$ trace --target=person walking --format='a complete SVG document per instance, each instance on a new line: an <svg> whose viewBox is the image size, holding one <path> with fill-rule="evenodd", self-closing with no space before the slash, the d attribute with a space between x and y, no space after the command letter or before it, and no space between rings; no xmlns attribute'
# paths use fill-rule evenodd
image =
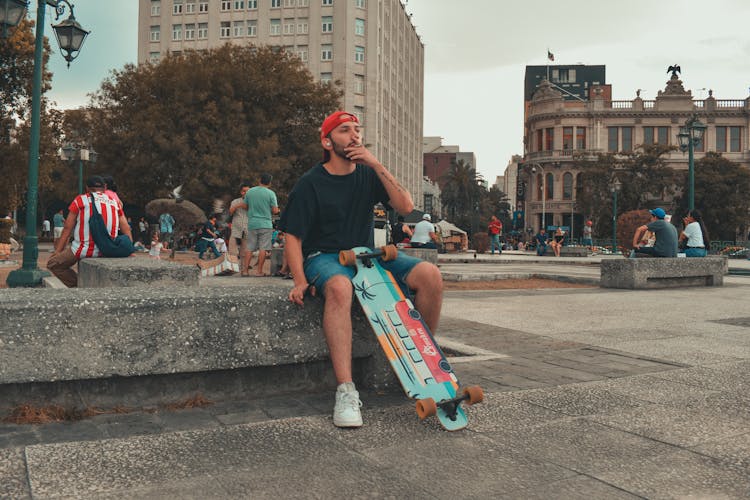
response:
<svg viewBox="0 0 750 500"><path fill-rule="evenodd" d="M63 213L63 209L60 209L53 217L53 241L56 243L59 238L61 237L65 220Z"/></svg>
<svg viewBox="0 0 750 500"><path fill-rule="evenodd" d="M248 246L248 219L247 206L244 202L244 198L251 185L247 183L242 183L239 191L240 197L235 199L230 203L229 212L232 217L231 228L231 232L229 240L229 251L230 255L237 255L239 259L240 265L241 276L249 276L249 270L250 262L247 256Z"/></svg>
<svg viewBox="0 0 750 500"><path fill-rule="evenodd" d="M337 383L332 423L338 427L358 427L362 425L361 402L352 377L352 334L351 311L353 296L352 278L357 271L338 262L338 251L359 246L373 247L373 208L378 203L387 204L403 216L411 213L414 206L411 196L376 157L364 146L359 119L353 114L338 110L323 121L320 131L321 145L324 151L324 160L313 167L299 179L292 191L280 222L280 227L286 234L285 251L295 285L289 293L289 301L302 306L307 292L324 295L323 327ZM397 259L386 262L379 260L380 264L391 272L407 295L411 295L410 290L416 290L415 304L433 333L437 330L442 302L442 279L437 266L399 252Z"/></svg>
<svg viewBox="0 0 750 500"><path fill-rule="evenodd" d="M77 287L77 274L72 268L80 259L101 257L101 252L95 244L89 230L89 220L95 208L101 213L110 235L115 236L120 231L132 239L132 234L123 211L117 201L104 193L105 187L104 180L99 176L91 176L86 183L86 193L77 196L68 207L69 213L65 221L61 235L55 242L55 253L48 259L47 268L68 287ZM71 234L73 238L72 246L67 247ZM92 197L96 206L92 205Z"/></svg>
<svg viewBox="0 0 750 500"><path fill-rule="evenodd" d="M171 246L173 235L175 220L171 214L167 212L161 214L159 218L160 230L160 239L166 248L171 248Z"/></svg>
<svg viewBox="0 0 750 500"><path fill-rule="evenodd" d="M272 217L279 213L276 194L269 188L273 177L267 173L263 173L258 185L248 190L244 197L244 206L247 210L248 222L248 250L246 254L246 263L245 268L249 269L253 251L258 251L258 260L254 276L264 276L264 265L266 258L270 256L270 252L272 248L273 222Z"/></svg>
<svg viewBox="0 0 750 500"><path fill-rule="evenodd" d="M495 250L497 247L498 254L502 254L502 248L500 242L500 237L502 233L502 228L503 226L501 222L497 217L493 215L490 222L488 226L488 234L490 237L490 244L491 254L495 254Z"/></svg>

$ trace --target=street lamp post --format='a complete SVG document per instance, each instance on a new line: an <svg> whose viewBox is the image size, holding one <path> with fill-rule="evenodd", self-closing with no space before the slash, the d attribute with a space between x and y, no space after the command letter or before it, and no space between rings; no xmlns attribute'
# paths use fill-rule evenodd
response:
<svg viewBox="0 0 750 500"><path fill-rule="evenodd" d="M610 190L613 195L613 208L612 212L613 220L613 254L619 254L617 244L617 197L622 185L618 178L615 176L610 184Z"/></svg>
<svg viewBox="0 0 750 500"><path fill-rule="evenodd" d="M78 193L83 195L83 162L86 161L93 164L96 163L97 153L90 147L81 144L67 143L61 150L61 159L71 162L77 159L78 161Z"/></svg>
<svg viewBox="0 0 750 500"><path fill-rule="evenodd" d="M64 2L70 10L70 17L76 25L72 29L66 21L52 28L56 30L60 27L69 34L74 32L73 36L58 36L61 51L65 52L64 58L69 62L76 57L87 34L74 19L72 5L66 0L37 0L37 14L35 40L30 138L28 168L28 179L25 230L22 267L9 273L6 283L10 287L29 287L38 286L49 273L38 268L37 206L38 200L38 180L40 132L40 117L41 99L45 10L48 5L56 9L56 20L65 11ZM0 0L0 11L7 10L9 4L18 4L18 0Z"/></svg>
<svg viewBox="0 0 750 500"><path fill-rule="evenodd" d="M2 38L7 38L7 29L17 26L25 15L27 7L27 2L24 0L3 0L0 3L0 25L2 25Z"/></svg>
<svg viewBox="0 0 750 500"><path fill-rule="evenodd" d="M542 175L542 203L543 201L542 210L542 228L546 230L546 175L544 169L541 164L537 164L531 168L531 173L535 175L538 167L541 171Z"/></svg>
<svg viewBox="0 0 750 500"><path fill-rule="evenodd" d="M680 133L678 133L678 137L680 148L683 152L688 151L688 205L689 210L695 209L694 202L694 152L695 146L701 142L707 127L698 119L697 115L692 115L686 122L684 126L680 127Z"/></svg>

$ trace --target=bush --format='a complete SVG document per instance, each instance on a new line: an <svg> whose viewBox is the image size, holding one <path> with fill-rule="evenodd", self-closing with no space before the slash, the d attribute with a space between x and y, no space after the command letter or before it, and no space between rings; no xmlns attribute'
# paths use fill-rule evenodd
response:
<svg viewBox="0 0 750 500"><path fill-rule="evenodd" d="M650 214L648 210L645 209L641 210L636 210L625 212L617 218L617 238L618 246L622 248L629 249L633 249L632 242L636 229L642 225L647 224L650 220Z"/></svg>
<svg viewBox="0 0 750 500"><path fill-rule="evenodd" d="M486 253L489 249L489 237L486 233L482 232L478 232L473 235L471 239L472 248L478 253Z"/></svg>
<svg viewBox="0 0 750 500"><path fill-rule="evenodd" d="M13 225L13 221L9 219L0 219L0 243L10 244L11 235L11 229Z"/></svg>

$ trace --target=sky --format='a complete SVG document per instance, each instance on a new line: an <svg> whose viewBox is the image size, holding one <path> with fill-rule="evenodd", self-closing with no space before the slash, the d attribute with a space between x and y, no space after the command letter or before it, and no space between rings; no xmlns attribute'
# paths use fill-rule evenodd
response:
<svg viewBox="0 0 750 500"><path fill-rule="evenodd" d="M555 64L606 65L606 81L612 85L614 100L630 100L639 88L643 99L654 99L668 81L667 66L680 64L684 85L697 98L705 98L711 88L716 99L743 99L750 95L750 32L747 28L750 6L748 0L714 0L708 3L689 0L632 0L628 2L568 0L407 0L406 8L425 46L424 136L441 136L445 143L476 154L478 171L492 184L497 175L502 175L513 154L522 154L523 114L523 86L525 65L547 65L547 50L555 55ZM87 94L96 90L109 73L137 60L137 0L74 0L76 19L91 32L79 56L68 69L58 53L51 58L51 69L54 73L50 97L62 108L78 107L88 102ZM46 34L53 36L49 27L53 9L47 9Z"/></svg>

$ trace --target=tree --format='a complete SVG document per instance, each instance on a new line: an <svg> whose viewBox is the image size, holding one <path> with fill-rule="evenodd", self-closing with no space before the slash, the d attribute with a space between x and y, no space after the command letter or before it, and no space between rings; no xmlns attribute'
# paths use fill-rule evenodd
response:
<svg viewBox="0 0 750 500"><path fill-rule="evenodd" d="M450 221L462 229L472 232L474 226L473 222L479 210L482 189L479 185L476 169L470 164L462 160L452 163L449 170L443 175L444 185L441 196L442 203Z"/></svg>
<svg viewBox="0 0 750 500"><path fill-rule="evenodd" d="M322 156L317 128L327 114L338 107L341 92L332 86L316 82L297 57L270 47L241 47L228 44L205 52L188 51L178 56L167 56L158 64L127 65L105 81L87 110L94 147L99 154L96 170L112 172L126 200L141 205L156 197L163 197L176 186L182 184L184 195L206 209L213 199L227 193L234 193L241 180L255 181L261 172L271 172L281 203L296 180Z"/></svg>
<svg viewBox="0 0 750 500"><path fill-rule="evenodd" d="M747 169L715 152L707 152L704 157L695 162L695 207L701 211L709 234L712 239L735 240L739 232L740 239L744 239L748 229L747 225L750 208L750 200L747 195L750 191L750 173ZM682 214L687 213L688 203L686 192L677 199ZM687 173L682 178L683 185L687 185Z"/></svg>

